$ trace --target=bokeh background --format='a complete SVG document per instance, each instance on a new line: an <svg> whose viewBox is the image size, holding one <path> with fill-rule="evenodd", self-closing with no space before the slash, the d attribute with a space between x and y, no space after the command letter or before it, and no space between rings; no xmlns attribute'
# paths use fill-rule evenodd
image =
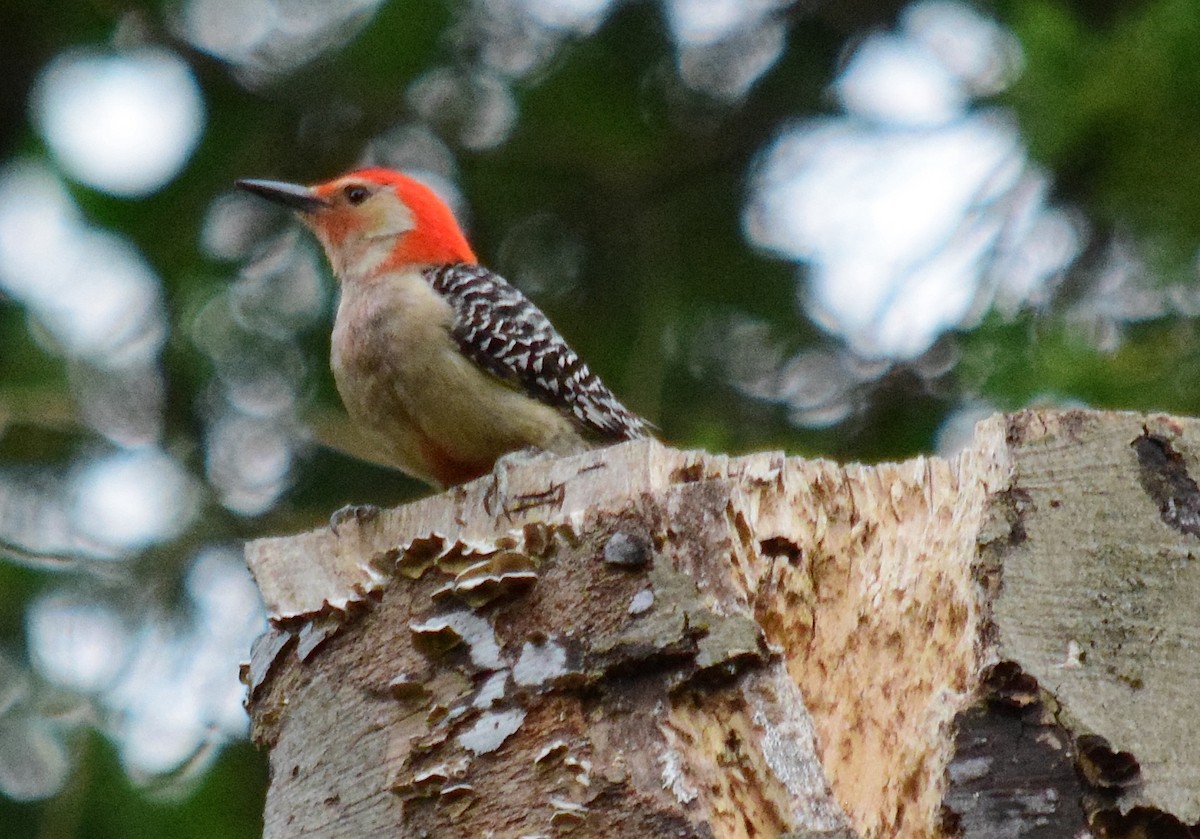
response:
<svg viewBox="0 0 1200 839"><path fill-rule="evenodd" d="M982 415L1038 403L1200 413L1197 256L1200 239L1200 19L1192 0L823 1L819 0L169 0L7 0L0 8L0 835L19 837L251 837L259 834L266 759L248 745L236 666L265 622L239 552L244 539L317 526L345 502L400 503L426 492L419 484L338 451L344 430L326 359L334 290L319 252L287 215L230 189L238 176L318 181L366 162L402 168L430 182L455 206L484 260L534 297L592 366L672 444L736 453L762 449L864 462L956 451Z"/></svg>

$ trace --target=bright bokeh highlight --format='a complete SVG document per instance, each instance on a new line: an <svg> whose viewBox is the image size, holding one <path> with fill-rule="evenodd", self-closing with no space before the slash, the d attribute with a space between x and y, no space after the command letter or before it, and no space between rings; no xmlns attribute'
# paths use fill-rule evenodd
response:
<svg viewBox="0 0 1200 839"><path fill-rule="evenodd" d="M192 154L203 132L205 113L200 90L187 64L174 54L157 48L117 53L78 50L60 54L43 71L34 92L33 118L60 166L73 177L93 187L116 195L132 197L153 193L176 176Z"/></svg>

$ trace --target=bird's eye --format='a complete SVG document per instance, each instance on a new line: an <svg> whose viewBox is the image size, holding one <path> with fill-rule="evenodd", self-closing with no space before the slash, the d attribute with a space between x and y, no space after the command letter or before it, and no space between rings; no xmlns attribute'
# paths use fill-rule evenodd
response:
<svg viewBox="0 0 1200 839"><path fill-rule="evenodd" d="M353 205L358 205L364 202L369 196L369 192L367 188L360 185L352 185L345 188L344 193L347 201Z"/></svg>

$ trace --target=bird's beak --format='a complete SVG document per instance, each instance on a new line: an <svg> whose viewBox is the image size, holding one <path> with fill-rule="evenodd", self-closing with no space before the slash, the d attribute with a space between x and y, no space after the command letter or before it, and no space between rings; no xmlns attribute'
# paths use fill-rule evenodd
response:
<svg viewBox="0 0 1200 839"><path fill-rule="evenodd" d="M236 180L236 187L286 207L306 213L310 213L328 206L328 202L309 187L283 182L249 179Z"/></svg>

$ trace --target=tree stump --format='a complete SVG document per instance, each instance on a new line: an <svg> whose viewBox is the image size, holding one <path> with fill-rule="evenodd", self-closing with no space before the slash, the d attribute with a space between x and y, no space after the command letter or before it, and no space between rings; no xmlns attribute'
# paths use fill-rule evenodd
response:
<svg viewBox="0 0 1200 839"><path fill-rule="evenodd" d="M930 837L1190 836L1200 818L1200 489L1190 476L1200 452L1200 423L1162 416L1037 411L986 420L961 455L863 467L763 453L733 459L637 441L571 458L538 460L393 510L348 517L336 528L251 543L246 554L273 620L244 671L255 740L271 750L265 836Z"/></svg>

